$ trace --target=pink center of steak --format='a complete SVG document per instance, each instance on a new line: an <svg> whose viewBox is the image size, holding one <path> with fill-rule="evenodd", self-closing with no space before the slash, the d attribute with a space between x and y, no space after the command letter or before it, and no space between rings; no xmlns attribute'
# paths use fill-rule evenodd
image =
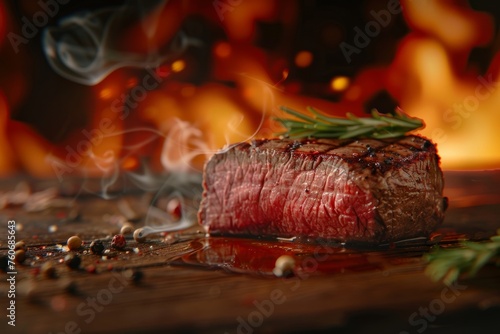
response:
<svg viewBox="0 0 500 334"><path fill-rule="evenodd" d="M217 201L207 209L207 214L213 216L210 230L221 230L232 233L260 235L302 236L328 235L359 236L373 233L375 221L374 205L370 194L363 191L347 178L348 172L309 158L301 159L285 159L276 157L278 161L269 162L264 165L248 164L239 164L234 160L223 163L217 166L212 176L215 180L212 185ZM284 166L285 173L282 168L273 168L273 166Z"/></svg>

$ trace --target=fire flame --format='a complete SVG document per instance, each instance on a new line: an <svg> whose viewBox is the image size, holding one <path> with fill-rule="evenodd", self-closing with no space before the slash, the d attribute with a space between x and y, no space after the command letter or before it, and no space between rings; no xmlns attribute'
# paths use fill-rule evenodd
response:
<svg viewBox="0 0 500 334"><path fill-rule="evenodd" d="M228 144L258 137L270 137L281 130L271 118L282 104L301 111L310 106L342 117L347 111L362 115L364 103L378 91L387 90L408 114L424 119L426 126L420 133L436 142L442 159L442 167L446 169L479 169L500 167L500 150L496 147L500 117L496 110L500 102L499 76L500 52L485 73L467 67L467 60L473 48L491 43L493 35L493 19L489 14L472 10L462 1L420 1L402 0L403 15L411 31L400 42L394 58L389 66L366 67L353 78L339 73L326 82L315 85L317 96L304 91L304 83L296 80L289 69L294 66L306 71L317 60L313 50L302 49L291 55L281 52L267 53L252 43L256 36L256 24L260 21L280 23L289 39L299 15L299 6L296 2L259 0L236 2L155 1L156 8L143 8L131 23L124 27L117 16L121 12L104 9L93 16L80 14L66 19L57 27L49 27L44 34L48 60L57 72L71 80L92 86L93 94L88 124L57 143L48 141L27 124L14 120L11 114L27 91L27 76L20 71L10 76L14 89L3 83L0 89L0 176L7 176L21 170L37 177L56 177L60 179L70 175L105 176L118 170L135 170L145 158L155 170L201 170L206 157ZM224 30L226 38L215 41L211 47L211 70L206 80L195 84L186 80L198 63L183 53L190 47L201 47L208 42L189 37L181 28L182 22L191 15L198 15ZM89 63L89 54L81 54L77 45L66 44L63 49L57 38L68 25L79 34L96 33L96 19L105 18L109 24L103 39L91 38L93 57ZM6 38L7 32L17 29L10 22L0 20L0 59L15 59ZM340 100L334 103L318 96L338 93ZM0 18L9 16L6 5L0 4ZM130 14L134 8L120 8Z"/></svg>
<svg viewBox="0 0 500 334"><path fill-rule="evenodd" d="M500 151L496 146L498 133L496 124L500 121L500 116L496 111L500 97L498 86L498 70L491 67L486 73L479 73L466 67L467 58L473 48L490 42L493 35L493 21L489 14L477 12L465 6L462 1L447 2L417 1L402 1L407 22L413 31L403 39L388 74L389 88L399 100L403 109L410 114L425 119L426 127L421 133L437 143L444 168L462 169L485 168L498 168L500 164Z"/></svg>

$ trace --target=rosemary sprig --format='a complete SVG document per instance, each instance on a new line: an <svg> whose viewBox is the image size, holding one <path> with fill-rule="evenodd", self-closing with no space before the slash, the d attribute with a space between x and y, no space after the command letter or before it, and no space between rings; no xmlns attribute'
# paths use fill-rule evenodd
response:
<svg viewBox="0 0 500 334"><path fill-rule="evenodd" d="M500 265L500 235L496 235L486 242L474 242L466 241L461 243L461 248L446 249L438 248L428 254L424 255L424 258L428 263L425 273L436 281L443 280L443 283L450 284L457 280L463 274L472 277L483 267L487 264L496 260L498 265ZM497 232L500 234L500 230Z"/></svg>
<svg viewBox="0 0 500 334"><path fill-rule="evenodd" d="M281 135L293 138L313 137L318 138L337 138L342 139L358 137L369 137L378 139L400 137L413 130L423 127L424 125L422 120L417 118L411 117L398 110L391 114L382 114L374 109L370 117L363 118L357 117L351 113L347 113L345 118L326 116L310 106L306 109L313 115L311 116L301 113L286 107L282 106L281 110L294 117L293 119L287 118L276 118L286 129Z"/></svg>

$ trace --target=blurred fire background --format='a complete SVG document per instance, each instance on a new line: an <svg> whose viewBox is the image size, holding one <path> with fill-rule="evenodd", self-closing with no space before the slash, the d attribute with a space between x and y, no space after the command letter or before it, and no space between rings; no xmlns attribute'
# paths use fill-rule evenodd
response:
<svg viewBox="0 0 500 334"><path fill-rule="evenodd" d="M7 177L21 173L44 178L109 175L118 171L134 171L147 166L153 170L201 170L204 159L226 144L258 137L270 137L281 130L273 119L282 104L300 111L309 105L332 115L344 116L347 111L361 116L374 108L386 113L399 106L409 115L423 118L427 127L419 132L437 143L444 169L488 169L500 167L500 66L499 3L486 0L401 0L338 1L334 0L172 0L123 1L20 0L0 2L0 176Z"/></svg>

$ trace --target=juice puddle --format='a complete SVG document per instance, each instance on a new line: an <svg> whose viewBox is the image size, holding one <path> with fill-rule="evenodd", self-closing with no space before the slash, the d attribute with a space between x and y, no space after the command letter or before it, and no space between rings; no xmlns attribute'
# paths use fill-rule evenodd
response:
<svg viewBox="0 0 500 334"><path fill-rule="evenodd" d="M442 247L456 247L458 242L464 240L466 236L451 229L441 229L432 234L429 238L416 238L368 248L354 247L345 247L341 245L324 242L304 242L296 240L280 239L264 239L216 236L203 237L199 235L185 236L176 240L173 245L180 243L191 250L171 258L170 264L201 267L209 269L221 269L229 272L265 276L274 276L273 271L277 259L283 255L290 255L294 257L296 262L294 272L299 274L305 272L309 274L331 274L354 273L376 271L406 270L401 267L410 264L409 270L420 270L424 264L422 260L422 255L428 252L433 246L438 245Z"/></svg>
<svg viewBox="0 0 500 334"><path fill-rule="evenodd" d="M266 276L274 276L273 271L276 259L283 255L292 255L296 261L295 272L303 272L319 274L330 274L352 272L364 272L380 270L384 270L394 265L416 260L414 256L405 252L403 256L394 256L394 251L375 250L358 250L324 244L312 244L273 240L263 240L229 237L206 237L189 241L193 251L175 260L171 264L198 266L214 269L222 269L230 272Z"/></svg>

